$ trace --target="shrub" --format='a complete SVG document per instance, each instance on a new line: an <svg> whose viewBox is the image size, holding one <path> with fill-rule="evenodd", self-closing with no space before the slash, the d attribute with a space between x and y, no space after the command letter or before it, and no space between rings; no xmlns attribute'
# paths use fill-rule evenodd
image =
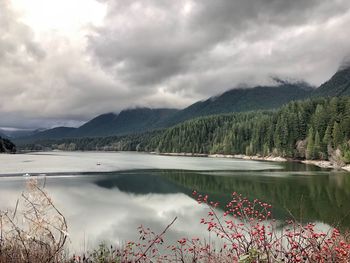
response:
<svg viewBox="0 0 350 263"><path fill-rule="evenodd" d="M282 224L272 218L271 205L257 200L251 201L239 194L233 193L232 198L223 210L218 208L219 204L209 200L209 196L199 194L194 191L193 195L201 206L205 206L208 210L207 216L199 220L215 238L212 242L195 237L184 237L170 244L166 240L166 232L176 222L176 217L159 235L143 225L138 228L140 236L139 240L127 242L121 247L115 247L102 244L96 249L82 256L67 257L65 251L65 244L68 236L66 219L54 205L47 193L33 180L29 180L26 190L18 201L14 212L4 211L0 212L0 262L13 263L54 263L58 262L73 263L163 262L209 262L213 263L236 262L242 263L275 262L338 262L342 263L350 262L350 244L346 235L341 235L338 229L332 228L327 232L319 231L313 223L303 224L299 223L295 220L289 220Z"/></svg>
<svg viewBox="0 0 350 263"><path fill-rule="evenodd" d="M350 262L350 244L344 236L335 228L331 229L326 233L317 230L315 224L309 223L304 225L292 220L287 220L283 226L272 218L271 205L257 200L250 201L236 193L232 193L232 199L225 207L224 212L218 209L218 203L208 201L208 196L193 193L199 203L208 207L208 213L206 217L201 219L200 223L206 226L208 231L215 234L217 238L215 242L210 242L196 238L183 237L174 244L166 244L164 235L169 227L175 222L176 218L172 221L162 233L158 234L143 226L139 227L140 240L136 242L128 242L123 249L108 249L102 246L96 254L96 250L84 260L79 260L75 262L175 262L210 262L214 263L235 262L243 263L274 262ZM102 256L96 260L96 255Z"/></svg>
<svg viewBox="0 0 350 263"><path fill-rule="evenodd" d="M0 262L13 263L27 263L60 262L64 262L65 258L65 254L64 250L67 237L67 225L65 217L61 213L54 205L51 199L43 189L39 187L36 180L29 180L27 184L27 189L22 193L21 197L17 202L16 207L14 211L0 211Z"/></svg>

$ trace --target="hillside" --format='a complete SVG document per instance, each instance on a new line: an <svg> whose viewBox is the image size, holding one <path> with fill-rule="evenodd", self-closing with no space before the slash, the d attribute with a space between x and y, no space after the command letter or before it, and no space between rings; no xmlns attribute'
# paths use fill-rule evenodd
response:
<svg viewBox="0 0 350 263"><path fill-rule="evenodd" d="M190 120L165 130L163 134L154 138L148 146L148 150L169 153L207 153L259 155L266 156L271 154L295 159L332 159L336 162L350 162L350 97L335 97L333 98L322 98L295 102L291 102L276 111L259 111L217 115ZM342 158L335 150L341 150Z"/></svg>
<svg viewBox="0 0 350 263"><path fill-rule="evenodd" d="M312 88L307 84L302 82L290 83L278 80L279 85L275 86L258 86L253 88L239 89L233 89L226 92L219 96L210 98L204 101L200 101L178 112L172 117L166 121L166 126L170 126L196 117L225 113L272 109L278 108L287 103L293 100L298 100L307 98L312 92Z"/></svg>
<svg viewBox="0 0 350 263"><path fill-rule="evenodd" d="M109 127L113 121L117 118L117 114L111 113L107 113L105 114L99 115L73 131L72 132L70 137L92 136L100 135L101 133L106 132L106 134L109 130Z"/></svg>
<svg viewBox="0 0 350 263"><path fill-rule="evenodd" d="M100 115L81 126L77 128L71 128L61 127L37 133L33 135L14 139L17 143L26 143L46 139L78 138L91 137L101 137L139 133L173 126L180 123L194 118L218 114L249 111L277 109L291 101L302 100L317 97L329 97L350 95L350 66L342 66L327 82L326 82L316 89L303 82L296 82L292 83L275 79L277 86L259 86L251 88L239 89L233 89L215 97L212 97L204 101L199 101L182 110L170 109L158 109L140 108L124 110L118 114L112 113L108 113Z"/></svg>
<svg viewBox="0 0 350 263"><path fill-rule="evenodd" d="M116 150L141 151L167 153L231 154L239 154L268 156L272 155L295 159L322 160L330 160L334 165L342 166L346 163L350 163L350 97L335 97L331 98L320 98L291 102L277 110L243 112L202 117L187 121L166 129L141 134L116 137L66 139L51 141L43 141L38 144L27 145L24 149L40 149L37 147L65 150Z"/></svg>
<svg viewBox="0 0 350 263"><path fill-rule="evenodd" d="M25 143L32 142L36 140L68 138L101 137L117 135L123 135L151 131L156 129L170 127L186 120L202 116L225 113L237 112L264 109L270 109L277 108L292 100L296 100L303 99L309 96L312 91L311 87L304 83L289 83L280 81L278 86L263 86L247 89L236 89L225 92L219 96L210 98L205 101L199 101L182 110L170 109L160 109L140 108L124 110L118 114L112 113L101 114L78 128L69 128L61 127L48 130L34 134L35 135L14 139L19 143Z"/></svg>
<svg viewBox="0 0 350 263"><path fill-rule="evenodd" d="M66 138L70 137L70 134L77 128L67 127L58 127L54 128L42 131L29 136L14 138L13 137L13 141L17 144L21 144L35 141L39 140L54 139L59 139Z"/></svg>
<svg viewBox="0 0 350 263"><path fill-rule="evenodd" d="M121 135L142 132L152 130L163 127L162 124L165 120L178 111L175 109L161 109L139 108L134 109L130 109L122 111L118 114L110 113L101 115L93 119L72 132L69 137L93 137L117 135Z"/></svg>
<svg viewBox="0 0 350 263"><path fill-rule="evenodd" d="M13 138L24 137L31 136L42 131L42 129L28 130L20 130L22 129L16 130L10 130L0 129L0 136L4 138Z"/></svg>
<svg viewBox="0 0 350 263"><path fill-rule="evenodd" d="M1 129L0 132L0 137L4 138L8 138L7 137L3 131Z"/></svg>
<svg viewBox="0 0 350 263"><path fill-rule="evenodd" d="M66 127L58 127L40 132L33 135L14 139L15 143L22 144L42 140L55 139L72 138L95 137L100 137L120 135L130 134L144 132L154 130L162 127L164 120L168 118L178 111L175 109L161 109L139 108L134 109L130 109L122 111L118 114L112 113L103 114L96 117L78 128Z"/></svg>
<svg viewBox="0 0 350 263"><path fill-rule="evenodd" d="M326 82L319 87L313 94L315 96L323 96L321 97L330 96L349 96L350 94L350 66L346 66L348 67L341 67L331 78L331 79Z"/></svg>
<svg viewBox="0 0 350 263"><path fill-rule="evenodd" d="M16 147L10 140L0 137L0 153L15 153L16 151Z"/></svg>

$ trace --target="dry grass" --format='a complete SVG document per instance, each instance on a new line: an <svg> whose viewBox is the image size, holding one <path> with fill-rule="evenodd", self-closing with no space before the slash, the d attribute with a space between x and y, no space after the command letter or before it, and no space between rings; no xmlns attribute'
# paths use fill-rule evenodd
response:
<svg viewBox="0 0 350 263"><path fill-rule="evenodd" d="M60 211L56 208L48 194L39 186L37 181L32 179L28 181L26 189L18 200L14 211L0 211L0 262L23 263L28 263L63 262L65 259L65 245L67 238L67 225L66 220Z"/></svg>

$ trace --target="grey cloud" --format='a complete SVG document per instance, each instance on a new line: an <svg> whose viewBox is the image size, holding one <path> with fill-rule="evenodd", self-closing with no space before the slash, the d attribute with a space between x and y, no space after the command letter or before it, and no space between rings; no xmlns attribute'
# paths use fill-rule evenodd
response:
<svg viewBox="0 0 350 263"><path fill-rule="evenodd" d="M90 37L90 48L95 53L102 65L109 67L115 67L116 73L121 78L133 84L145 85L150 84L155 84L170 77L175 73L179 73L186 70L189 63L200 50L203 42L205 42L205 36L198 35L194 32L190 33L186 27L186 21L183 25L178 19L178 14L179 4L170 4L168 8L160 9L159 6L152 3L148 6L150 1L143 3L139 9L135 10L132 6L123 13L119 13L121 9L113 1L111 5L112 10L117 9L116 13L109 13L105 27L97 29L95 36ZM147 14L146 8L150 8L150 14Z"/></svg>
<svg viewBox="0 0 350 263"><path fill-rule="evenodd" d="M0 20L0 55L8 64L6 65L15 65L18 63L14 63L14 56L20 56L21 60L30 59L42 59L45 55L44 50L33 40L33 36L32 32L30 28L24 24L16 20L16 14L10 9L10 5L8 1L0 1L0 7L1 11Z"/></svg>
<svg viewBox="0 0 350 263"><path fill-rule="evenodd" d="M101 71L99 67L89 63L83 48L69 39L52 34L50 41L40 43L35 40L35 35L31 28L21 22L18 15L13 10L9 2L0 0L0 91L1 95L0 102L0 126L19 127L24 128L47 127L62 125L75 125L80 124L97 114L110 111L113 105L116 111L128 106L128 103L123 103L128 92L125 88L122 88L118 82L110 76Z"/></svg>
<svg viewBox="0 0 350 263"><path fill-rule="evenodd" d="M164 107L184 107L196 101L244 84L248 87L259 84L271 84L270 75L286 78L302 79L316 86L329 78L339 66L344 56L350 52L350 40L346 34L350 20L350 2L346 0L234 0L203 0L199 1L183 0L147 0L143 1L99 0L106 8L106 15L102 25L86 27L86 38L79 41L54 33L42 41L35 36L35 30L19 20L20 16L13 11L8 1L0 0L0 93L0 126L19 126L23 128L37 126L54 126L64 124L78 124L102 113L116 111L135 106Z"/></svg>
<svg viewBox="0 0 350 263"><path fill-rule="evenodd" d="M196 13L194 20L200 25L210 27L219 27L223 29L228 28L235 28L244 26L247 29L255 24L267 23L282 27L294 25L302 25L307 22L312 22L323 21L333 16L346 12L350 5L346 0L335 1L331 0L320 1L318 0L239 0L233 1L219 0L215 1L205 0L203 1L197 1L200 11Z"/></svg>
<svg viewBox="0 0 350 263"><path fill-rule="evenodd" d="M185 1L142 1L142 3L131 1L127 6L120 1L104 1L109 6L105 25L97 29L90 37L90 49L104 68L130 84L131 87L144 86L165 86L171 92L187 89L196 89L188 92L196 97L204 97L215 93L214 87L220 91L244 82L254 84L265 82L270 75L279 74L294 77L304 77L314 84L318 84L326 79L343 54L338 50L327 62L327 76L322 66L316 67L314 64L320 61L327 48L331 48L324 33L329 33L334 37L333 42L339 41L341 46L350 43L332 32L318 31L316 35L312 32L312 44L307 34L293 37L298 30L303 31L309 26L316 26L317 30L323 29L327 22L337 17L348 14L350 5L349 1L287 0L240 0L234 1L220 0L194 1L192 11L187 17L180 14ZM226 46L226 53L220 58L214 55L216 47ZM309 71L309 75L301 74L305 68ZM301 65L304 69L296 69L295 64ZM271 48L270 54L262 49ZM242 49L237 54L236 49ZM288 42L283 38L289 38Z"/></svg>
<svg viewBox="0 0 350 263"><path fill-rule="evenodd" d="M31 115L27 115L20 113L15 112L13 113L0 113L1 127L14 127L17 129L32 129L34 130L40 128L60 127L61 126L72 127L76 127L81 125L87 120L78 115L65 117L65 118L44 117L38 118L34 117Z"/></svg>

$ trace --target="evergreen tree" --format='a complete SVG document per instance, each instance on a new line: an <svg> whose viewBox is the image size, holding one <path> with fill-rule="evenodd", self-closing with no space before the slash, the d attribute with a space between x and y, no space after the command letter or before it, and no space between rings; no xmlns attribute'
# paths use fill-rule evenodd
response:
<svg viewBox="0 0 350 263"><path fill-rule="evenodd" d="M332 135L333 139L333 144L335 148L337 148L342 144L343 140L343 136L338 122L334 122Z"/></svg>
<svg viewBox="0 0 350 263"><path fill-rule="evenodd" d="M245 153L252 155L258 154L266 156L270 154L281 155L291 158L328 159L328 149L340 148L341 156L346 162L350 162L350 97L338 97L340 98L317 99L296 102L292 102L275 111L258 111L216 115L194 119L163 130L140 134L99 138L80 138L40 142L41 147L45 147L80 150L130 150L167 152L212 153L240 154ZM37 145L28 145L28 149L38 149Z"/></svg>
<svg viewBox="0 0 350 263"><path fill-rule="evenodd" d="M328 125L325 132L324 136L322 140L321 149L322 154L323 152L324 159L327 159L328 157L328 148L332 146L332 129L330 125Z"/></svg>
<svg viewBox="0 0 350 263"><path fill-rule="evenodd" d="M314 141L314 132L312 126L309 130L307 140L306 157L306 159L314 159L315 146Z"/></svg>
<svg viewBox="0 0 350 263"><path fill-rule="evenodd" d="M321 155L320 157L321 149L321 145L319 133L320 132L316 131L314 143L314 153L313 155L314 159L320 159Z"/></svg>

